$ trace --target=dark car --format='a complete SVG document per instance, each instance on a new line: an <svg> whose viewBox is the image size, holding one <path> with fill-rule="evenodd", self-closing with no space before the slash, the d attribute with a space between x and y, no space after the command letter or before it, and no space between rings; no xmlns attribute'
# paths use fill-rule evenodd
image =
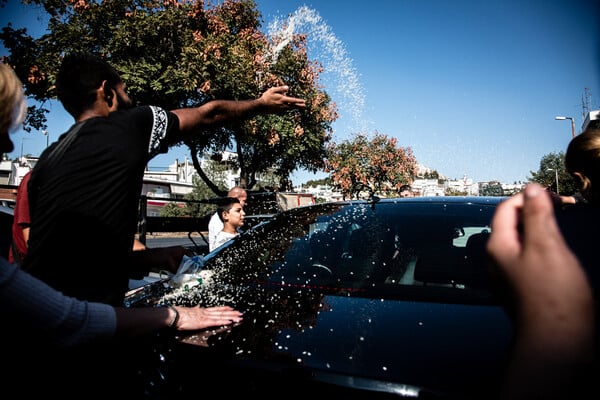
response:
<svg viewBox="0 0 600 400"><path fill-rule="evenodd" d="M165 289L156 300L157 304L202 305L229 304L245 312L244 322L232 328L208 331L175 338L163 335L154 343L158 366L156 375L148 374L149 387L185 397L198 391L231 395L254 394L269 398L298 394L326 394L355 397L463 398L493 391L504 367L512 336L510 320L496 295L485 261L485 246L495 208L503 197L432 197L329 203L301 207L282 212L242 234L203 258L203 269L213 275L196 286ZM221 382L231 382L224 388L220 387Z"/></svg>
<svg viewBox="0 0 600 400"><path fill-rule="evenodd" d="M6 205L0 205L0 256L1 256L7 259L8 257L10 247L12 243L12 226L14 215L14 207L4 206Z"/></svg>

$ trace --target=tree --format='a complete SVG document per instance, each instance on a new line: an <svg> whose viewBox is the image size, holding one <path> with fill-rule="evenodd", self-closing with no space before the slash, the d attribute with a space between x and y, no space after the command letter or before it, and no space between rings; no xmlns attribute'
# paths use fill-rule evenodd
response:
<svg viewBox="0 0 600 400"><path fill-rule="evenodd" d="M463 190L463 191L453 188L446 188L445 193L446 196L467 196L468 194L468 192Z"/></svg>
<svg viewBox="0 0 600 400"><path fill-rule="evenodd" d="M188 215L183 207L181 207L176 203L172 202L165 205L165 206L160 209L159 215L162 217L179 217L188 216Z"/></svg>
<svg viewBox="0 0 600 400"><path fill-rule="evenodd" d="M185 200L192 200L196 201L207 200L215 197L213 192L209 188L202 180L194 176L193 179L193 191L185 196ZM193 217L201 217L213 212L216 211L216 205L210 203L192 202L186 203L186 212ZM218 181L222 190L227 191L222 181Z"/></svg>
<svg viewBox="0 0 600 400"><path fill-rule="evenodd" d="M567 171L564 163L565 155L562 151L558 153L551 153L544 155L540 161L540 166L538 171L530 171L531 176L527 179L532 182L536 182L556 192L556 169L558 172L558 192L562 195L573 195L578 191L578 187L572 177Z"/></svg>
<svg viewBox="0 0 600 400"><path fill-rule="evenodd" d="M320 185L322 186L331 185L332 185L331 178L332 177L325 177L325 178L307 181L304 185L304 187L316 187Z"/></svg>
<svg viewBox="0 0 600 400"><path fill-rule="evenodd" d="M500 182L492 181L493 182L488 182L481 185L479 192L480 196L503 196L505 195L504 191Z"/></svg>
<svg viewBox="0 0 600 400"><path fill-rule="evenodd" d="M400 187L404 184L412 184L415 174L417 162L410 147L397 147L397 140L376 132L370 141L366 135L359 134L351 141L346 140L339 144L333 143L329 144L325 171L330 172L333 186L342 192L344 198L358 198L367 191L369 196L376 195L392 196L397 195Z"/></svg>
<svg viewBox="0 0 600 400"><path fill-rule="evenodd" d="M253 0L225 0L217 4L184 0L113 0L100 2L37 0L27 0L29 4L42 5L49 16L47 34L35 39L28 35L25 29L14 29L10 23L1 30L0 37L10 54L4 61L12 65L24 84L26 95L37 103L30 108L25 125L29 129L46 129L46 102L55 98L54 78L63 55L71 50L87 50L103 56L117 69L126 83L130 96L140 104L153 104L168 109L196 106L215 98L238 100L256 98L267 87L280 84L289 84L292 94L307 99L307 108L280 115L259 116L251 120L205 131L185 143L190 149L192 161L199 175L213 192L220 196L224 194L201 169L198 157L206 152L218 154L227 149L236 149L241 173L241 185L251 189L256 182L256 175L273 167L284 183L289 184L289 174L299 167L315 172L322 169L327 144L331 137L331 123L337 119L336 107L319 83L320 63L307 59L306 36L296 34L279 52L275 61L272 49L278 44L261 32L260 15Z"/></svg>
<svg viewBox="0 0 600 400"><path fill-rule="evenodd" d="M431 171L426 171L423 176L424 179L438 179L439 181L440 177L439 174L437 170L433 170Z"/></svg>

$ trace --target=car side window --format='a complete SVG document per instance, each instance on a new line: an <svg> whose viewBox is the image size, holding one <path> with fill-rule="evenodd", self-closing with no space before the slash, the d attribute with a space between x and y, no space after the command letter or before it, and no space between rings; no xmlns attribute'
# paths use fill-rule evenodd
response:
<svg viewBox="0 0 600 400"><path fill-rule="evenodd" d="M434 214L429 216L430 207L423 211L403 208L401 214L395 211L390 215L386 214L384 206L374 207L367 205L344 208L313 218L300 214L295 217L296 221L288 220L269 233L258 235L265 242L250 249L261 254L259 265L271 264L270 281L305 286L327 286L335 290L356 289L400 291L407 287L444 287L460 290L478 287L485 273L485 233L490 232L489 219L485 213L474 219L470 216L449 213L447 217ZM278 252L272 249L282 247Z"/></svg>

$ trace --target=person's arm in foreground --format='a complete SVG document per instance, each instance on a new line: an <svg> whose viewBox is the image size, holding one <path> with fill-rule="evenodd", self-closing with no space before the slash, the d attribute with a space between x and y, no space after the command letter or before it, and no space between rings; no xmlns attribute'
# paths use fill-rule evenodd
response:
<svg viewBox="0 0 600 400"><path fill-rule="evenodd" d="M583 377L592 360L594 353L595 312L593 295L587 277L578 260L566 244L556 222L552 201L544 189L536 184L530 184L522 192L506 200L498 206L492 222L492 231L487 247L488 252L508 283L514 301L515 343L506 378L501 393L500 399L541 398L567 398L586 381ZM522 223L522 234L518 229Z"/></svg>
<svg viewBox="0 0 600 400"><path fill-rule="evenodd" d="M243 321L242 320L242 313L228 306L218 306L205 308L199 307L188 307L172 306L177 312L177 316L173 309L165 307L131 308L125 308L119 307L115 308L117 319L117 334L124 334L128 336L133 336L152 332L169 326L175 321L174 325L170 328L180 331L198 330L213 327L219 327Z"/></svg>
<svg viewBox="0 0 600 400"><path fill-rule="evenodd" d="M165 270L173 273L177 272L184 255L190 256L193 254L182 246L176 245L174 246L147 248L140 250L133 250L130 256L130 277L137 278L145 276L151 271Z"/></svg>
<svg viewBox="0 0 600 400"><path fill-rule="evenodd" d="M242 313L227 306L221 307L175 307L180 317L175 320L175 312L169 308L137 308L113 307L105 304L82 301L66 296L14 265L0 258L0 301L11 324L4 329L13 329L17 332L38 331L43 339L53 346L62 347L75 346L94 341L105 340L118 334L129 336L150 333L159 329L168 327L175 321L172 328L179 331L195 330L232 324L242 320Z"/></svg>
<svg viewBox="0 0 600 400"><path fill-rule="evenodd" d="M18 267L0 258L0 302L11 324L4 329L14 330L18 337L18 332L26 332L35 331L40 332L40 338L52 345L63 347L86 343L92 340L101 340L114 336L116 327L116 316L112 307L105 304L83 302L62 294Z"/></svg>
<svg viewBox="0 0 600 400"><path fill-rule="evenodd" d="M269 114L283 112L295 108L304 108L306 105L304 99L297 98L286 96L288 86L271 87L263 93L260 98L252 100L243 100L239 101L227 100L216 100L210 101L196 108L189 108L173 110L172 112L178 116L180 130L183 132L205 127L224 124L230 121L247 119L259 114Z"/></svg>

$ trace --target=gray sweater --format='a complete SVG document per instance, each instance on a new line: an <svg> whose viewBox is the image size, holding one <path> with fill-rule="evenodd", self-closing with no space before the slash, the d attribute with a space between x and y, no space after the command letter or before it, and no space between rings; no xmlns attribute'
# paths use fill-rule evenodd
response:
<svg viewBox="0 0 600 400"><path fill-rule="evenodd" d="M17 323L9 324L5 321L3 329L10 329L39 332L49 344L59 347L71 347L94 341L105 340L114 336L116 331L116 314L113 307L105 304L82 301L66 296L4 259L0 257L0 304L11 321Z"/></svg>

